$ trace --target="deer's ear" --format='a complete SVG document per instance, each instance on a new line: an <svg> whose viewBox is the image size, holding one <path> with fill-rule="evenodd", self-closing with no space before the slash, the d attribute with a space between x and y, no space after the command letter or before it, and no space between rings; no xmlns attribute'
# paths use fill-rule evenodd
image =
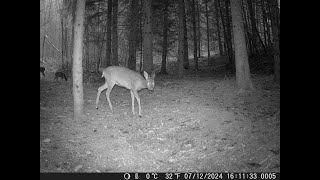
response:
<svg viewBox="0 0 320 180"><path fill-rule="evenodd" d="M147 79L149 77L147 72L145 70L144 72L144 77Z"/></svg>

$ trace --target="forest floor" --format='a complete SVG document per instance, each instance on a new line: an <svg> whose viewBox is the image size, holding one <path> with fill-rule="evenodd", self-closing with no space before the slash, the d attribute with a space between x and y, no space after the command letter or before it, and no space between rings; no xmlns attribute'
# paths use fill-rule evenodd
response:
<svg viewBox="0 0 320 180"><path fill-rule="evenodd" d="M280 172L280 85L273 83L273 76L252 74L252 79L255 90L242 94L237 94L236 84L234 75L219 73L210 73L203 71L194 71L188 70L183 79L177 79L170 75L160 75L155 77L156 87L153 94L149 94L146 89L139 92L141 98L142 118L138 116L137 101L135 106L136 116L131 113L131 100L129 90L115 86L110 96L113 105L114 115L110 110L104 92L100 95L99 109L95 109L95 101L98 87L104 83L104 79L93 83L84 82L84 108L86 119L81 121L73 121L73 101L71 81L54 81L44 78L40 78L40 172L178 172Z"/></svg>

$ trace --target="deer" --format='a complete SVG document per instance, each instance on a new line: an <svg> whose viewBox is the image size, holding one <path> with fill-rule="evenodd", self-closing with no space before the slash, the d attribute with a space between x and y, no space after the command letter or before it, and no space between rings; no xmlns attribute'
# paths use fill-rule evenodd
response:
<svg viewBox="0 0 320 180"><path fill-rule="evenodd" d="M102 77L106 78L105 79L105 84L98 88L97 96L96 101L96 109L98 109L99 98L102 91L106 90L107 88L106 94L107 100L112 113L114 114L113 108L109 97L114 85L119 85L117 86L123 87L129 90L130 90L132 103L132 112L134 116L135 114L134 107L134 103L135 99L137 100L139 108L139 117L142 117L140 101L140 98L138 94L139 91L147 88L152 95L155 85L154 79L155 77L155 72L153 71L151 77L145 70L143 73L144 77L139 73L125 67L117 66L110 66L106 68L101 68L98 70L102 72Z"/></svg>
<svg viewBox="0 0 320 180"><path fill-rule="evenodd" d="M45 68L40 66L40 73L42 73L45 78L44 70L45 72Z"/></svg>

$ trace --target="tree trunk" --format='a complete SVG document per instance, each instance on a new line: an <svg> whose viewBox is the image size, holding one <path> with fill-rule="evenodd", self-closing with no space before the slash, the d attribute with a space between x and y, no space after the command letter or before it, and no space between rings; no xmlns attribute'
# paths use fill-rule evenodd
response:
<svg viewBox="0 0 320 180"><path fill-rule="evenodd" d="M138 19L137 15L138 9L138 1L136 0L131 0L130 11L130 23L129 42L129 51L128 66L129 69L136 70L136 52L137 38L138 26Z"/></svg>
<svg viewBox="0 0 320 180"><path fill-rule="evenodd" d="M118 17L118 0L113 0L113 5L112 14L113 12L112 19L112 65L119 65L118 58L118 33L117 29Z"/></svg>
<svg viewBox="0 0 320 180"><path fill-rule="evenodd" d="M208 65L211 65L212 63L210 60L210 41L209 26L209 22L208 7L208 1L205 5L206 19L207 36L207 49L208 53L207 51L208 55Z"/></svg>
<svg viewBox="0 0 320 180"><path fill-rule="evenodd" d="M279 26L278 22L279 14L278 4L277 0L272 0L271 3L272 1L271 7L272 5L272 30L273 42L274 60L274 78L275 82L280 83L280 48L279 31L278 26Z"/></svg>
<svg viewBox="0 0 320 180"><path fill-rule="evenodd" d="M232 46L232 38L231 40L232 35L230 23L230 16L229 12L230 0L225 0L225 8L226 22L225 26L226 24L227 43L226 41L228 56L230 68L232 73L235 72L235 61Z"/></svg>
<svg viewBox="0 0 320 180"><path fill-rule="evenodd" d="M188 43L187 28L186 19L185 8L185 4L184 0L183 0L181 5L183 6L182 11L183 9L183 18L182 16L184 30L183 33L184 33L183 38L184 36L183 41L183 49L184 47L183 52L184 52L183 55L184 55L183 62L183 66L185 69L189 69L190 67L188 52Z"/></svg>
<svg viewBox="0 0 320 180"><path fill-rule="evenodd" d="M105 56L106 65L107 67L111 65L111 29L112 23L111 25L112 15L112 0L108 0L107 19L107 33L106 31L107 35L106 48L106 58Z"/></svg>
<svg viewBox="0 0 320 180"><path fill-rule="evenodd" d="M255 47L252 49L256 51L251 53L255 54L259 54L257 44L258 44L257 41L257 37L255 29L256 24L255 17L252 5L252 1L251 0L247 0L249 14L250 14L251 29L252 39L251 37L253 47Z"/></svg>
<svg viewBox="0 0 320 180"><path fill-rule="evenodd" d="M163 49L162 54L162 60L161 69L160 73L163 74L167 74L166 70L166 66L167 50L167 40L168 36L167 38L168 30L168 2L166 2L168 1L164 2L165 6L164 8L163 23L163 38L162 51Z"/></svg>
<svg viewBox="0 0 320 180"><path fill-rule="evenodd" d="M61 57L62 65L61 63L62 69L63 71L64 67L64 31L63 20L63 16L61 19Z"/></svg>
<svg viewBox="0 0 320 180"><path fill-rule="evenodd" d="M42 53L41 60L44 61L44 56L45 50L44 52L45 44L46 37L45 32L43 36L42 47Z"/></svg>
<svg viewBox="0 0 320 180"><path fill-rule="evenodd" d="M63 28L65 29L65 33L63 34L65 34L64 41L65 54L66 60L66 68L68 68L67 64L68 66L68 59L69 61L68 55L69 57L68 48L68 28Z"/></svg>
<svg viewBox="0 0 320 180"><path fill-rule="evenodd" d="M221 39L220 30L219 15L218 7L217 5L219 0L215 0L214 2L215 12L215 16L217 31L218 40L219 52L220 56L222 56L223 55L223 51Z"/></svg>
<svg viewBox="0 0 320 180"><path fill-rule="evenodd" d="M185 16L184 4L184 0L179 0L179 15L178 13L179 19L179 28L178 43L179 41L178 50L178 67L177 65L178 78L183 78L183 70L184 56L185 58L184 53L187 53L185 52L184 51L184 37L185 25L184 27L185 20L184 16Z"/></svg>
<svg viewBox="0 0 320 180"><path fill-rule="evenodd" d="M223 35L224 36L223 41L223 54L224 56L227 51L226 48L227 38L226 25L224 24L226 24L223 16L222 7L220 1L221 0L215 0L217 1L220 12L221 21L222 25Z"/></svg>
<svg viewBox="0 0 320 180"><path fill-rule="evenodd" d="M86 0L77 0L76 7L74 26L74 40L73 45L74 43L73 50L73 88L74 110L74 120L82 119L83 114L83 77L82 61L83 59L82 53L83 41L84 24L85 4Z"/></svg>
<svg viewBox="0 0 320 180"><path fill-rule="evenodd" d="M199 2L197 1L195 2L197 7L196 13L197 15L197 39L198 40L197 43L198 44L197 47L198 48L197 51L198 55L196 56L201 57L201 31L200 27L201 29L200 20L200 13Z"/></svg>
<svg viewBox="0 0 320 180"><path fill-rule="evenodd" d="M143 67L144 71L148 72L150 74L153 70L153 58L152 54L153 46L152 23L152 16L151 1L149 0L144 0L144 4L143 8L144 14L143 12L145 19L144 18L143 35L143 61L144 59Z"/></svg>
<svg viewBox="0 0 320 180"><path fill-rule="evenodd" d="M84 35L85 40L84 47L85 45L84 50L85 52L84 59L86 59L86 69L84 70L89 70L89 36L88 29L89 23L87 23L85 24Z"/></svg>
<svg viewBox="0 0 320 180"><path fill-rule="evenodd" d="M194 48L194 52L193 57L194 55L195 70L198 70L198 64L197 49L197 35L196 20L196 13L195 4L195 0L192 0L191 2L192 14L193 34L193 40Z"/></svg>
<svg viewBox="0 0 320 180"><path fill-rule="evenodd" d="M142 72L143 58L143 42L142 44L143 40L143 21L142 16L140 16L139 21L139 26L140 40L139 38L140 44L140 59L139 68L139 72ZM139 9L141 9L142 11L143 5L143 0L140 0L140 4Z"/></svg>
<svg viewBox="0 0 320 180"><path fill-rule="evenodd" d="M241 0L231 0L232 25L233 29L234 37L235 57L236 65L236 79L238 88L240 94L242 91L254 89L253 88L250 76L250 70L248 60L248 56L246 46L244 30L242 15L241 10Z"/></svg>

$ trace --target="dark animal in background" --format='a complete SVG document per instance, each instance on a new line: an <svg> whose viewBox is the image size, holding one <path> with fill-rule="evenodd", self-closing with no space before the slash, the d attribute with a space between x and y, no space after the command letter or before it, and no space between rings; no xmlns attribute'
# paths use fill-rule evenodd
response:
<svg viewBox="0 0 320 180"><path fill-rule="evenodd" d="M45 72L45 68L44 67L40 67L40 73L42 73L45 78L44 70Z"/></svg>
<svg viewBox="0 0 320 180"><path fill-rule="evenodd" d="M66 82L67 80L67 79L66 75L62 72L57 72L56 71L54 80L58 80L60 77L63 81L63 78Z"/></svg>

